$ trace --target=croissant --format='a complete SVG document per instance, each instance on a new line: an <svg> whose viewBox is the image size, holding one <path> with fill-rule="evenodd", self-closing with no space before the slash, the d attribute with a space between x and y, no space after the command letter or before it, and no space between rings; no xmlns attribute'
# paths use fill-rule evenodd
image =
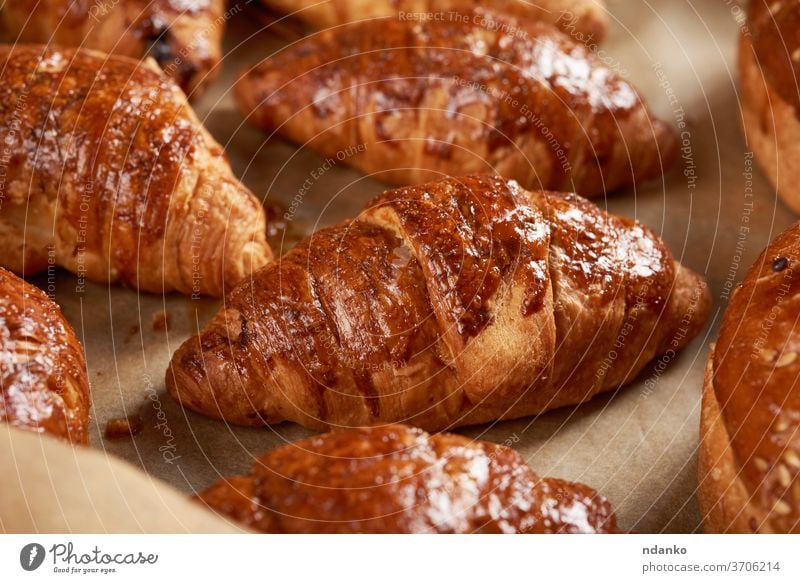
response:
<svg viewBox="0 0 800 583"><path fill-rule="evenodd" d="M0 267L0 421L38 432L46 432L76 443L88 444L89 411L91 407L88 378L83 350L72 329L55 303L42 291Z"/></svg>
<svg viewBox="0 0 800 583"><path fill-rule="evenodd" d="M699 459L699 503L707 532L768 533L800 533L800 361L800 226L799 222L777 237L762 254L732 296L724 316L718 340L708 359L703 394Z"/></svg>
<svg viewBox="0 0 800 583"><path fill-rule="evenodd" d="M785 203L795 212L800 213L800 145L797 139L800 134L800 99L796 80L800 77L800 37L797 32L800 21L800 5L796 2L778 2L762 0L750 0L746 25L742 29L739 50L739 66L742 101L742 117L748 144L766 175Z"/></svg>
<svg viewBox="0 0 800 583"><path fill-rule="evenodd" d="M359 23L326 31L301 41L245 72L234 89L239 109L254 125L310 147L334 161L341 161L393 183L414 184L447 176L481 172L497 173L529 188L569 191L592 197L660 174L677 156L677 140L670 127L653 118L633 87L600 63L590 50L543 23L523 26L510 19L478 11L470 18L447 23L388 20Z"/></svg>
<svg viewBox="0 0 800 583"><path fill-rule="evenodd" d="M219 295L269 259L264 212L258 200L234 176L221 147L201 125L179 88L153 65L91 51L22 45L0 47L0 127L9 160L3 182L4 198L0 213L0 264L18 273L33 274L43 270L52 262L92 281L120 282L147 291Z"/></svg>
<svg viewBox="0 0 800 583"><path fill-rule="evenodd" d="M225 306L196 337L188 339L174 354L165 379L170 393L186 407L233 423L254 425L293 421L314 429L406 421L429 431L531 415L561 406L576 404L628 382L657 354L674 354L702 329L709 311L708 289L701 277L675 262L664 244L641 224L606 213L575 195L527 191L498 177L470 176L388 191L371 203L357 219L317 232L227 295Z"/></svg>
<svg viewBox="0 0 800 583"><path fill-rule="evenodd" d="M470 11L485 4L475 0L263 0L264 4L272 9L298 17L317 29L327 28L360 20L385 17L398 17L408 19L420 18L430 14L432 18L443 18L454 12ZM605 38L608 26L608 17L603 0L496 0L490 4L494 11L514 16L525 21L543 21L557 26L587 44L597 44ZM438 12L443 16L435 16Z"/></svg>
<svg viewBox="0 0 800 583"><path fill-rule="evenodd" d="M66 47L80 47L136 58L151 56L189 95L197 95L218 74L217 66L221 59L221 40L226 20L224 0L132 0L99 2L95 0L15 0L0 4L0 28L11 43L50 43Z"/></svg>
<svg viewBox="0 0 800 583"><path fill-rule="evenodd" d="M617 533L616 519L607 500L585 485L537 476L511 448L450 434L429 435L421 430L401 425L389 425L330 433L280 447L263 456L246 475L216 482L198 498L219 513L261 532L276 533Z"/></svg>

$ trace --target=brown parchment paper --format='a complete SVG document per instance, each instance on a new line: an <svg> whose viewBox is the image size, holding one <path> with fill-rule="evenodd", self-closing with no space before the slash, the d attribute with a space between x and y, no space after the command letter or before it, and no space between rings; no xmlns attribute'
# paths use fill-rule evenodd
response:
<svg viewBox="0 0 800 583"><path fill-rule="evenodd" d="M664 179L595 201L609 210L642 220L664 238L682 262L709 277L715 304L709 328L674 360L652 363L634 384L582 406L522 420L461 430L469 436L512 445L539 473L585 482L610 497L624 528L642 532L693 532L702 529L695 497L699 414L703 364L731 290L766 244L794 220L759 173L741 135L735 69L738 3L724 0L610 0L612 28L599 56L638 86L660 116L676 125L684 142L683 158ZM164 372L172 352L211 317L219 305L216 301L140 294L126 289L90 284L76 291L76 277L64 271L35 280L59 302L86 348L94 401L92 447L128 462L188 495L221 477L246 470L259 454L310 433L291 423L269 428L241 428L181 410L164 391ZM277 139L266 141L261 133L245 125L233 106L229 88L238 71L301 36L300 26L285 21L269 27L250 6L232 16L225 44L226 56L221 77L194 106L212 133L225 145L238 176L262 198L296 208L289 230L304 233L352 215L387 186L340 165L321 171L322 158ZM107 420L140 413L144 428L134 439L108 440L103 435ZM81 484L96 477L67 469L55 479ZM110 490L132 488L128 472L121 472L115 481L103 474ZM24 485L33 500L50 486L34 482ZM168 330L158 330L153 324L164 310L170 316ZM96 521L86 521L85 530L98 530ZM32 505L21 513L47 512ZM69 527L80 530L82 524L73 520ZM142 511L162 512L160 505Z"/></svg>
<svg viewBox="0 0 800 583"><path fill-rule="evenodd" d="M61 441L2 424L0 428L0 468L4 469L2 493L0 497L0 532L9 533L166 533L243 533L246 529L200 508L181 492L146 474L116 457L91 448L75 447Z"/></svg>

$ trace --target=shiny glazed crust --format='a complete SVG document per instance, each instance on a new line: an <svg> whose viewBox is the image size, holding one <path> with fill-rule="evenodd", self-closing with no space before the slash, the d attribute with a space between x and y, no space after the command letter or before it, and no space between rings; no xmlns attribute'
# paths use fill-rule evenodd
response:
<svg viewBox="0 0 800 583"><path fill-rule="evenodd" d="M429 435L418 429L397 424L330 433L286 445L263 456L247 475L219 481L198 497L216 511L251 528L270 533L617 533L616 519L607 500L583 484L538 477L517 453L506 447L449 434Z"/></svg>
<svg viewBox="0 0 800 583"><path fill-rule="evenodd" d="M258 425L290 420L318 430L404 421L429 430L521 417L580 402L630 381L656 355L680 349L703 328L709 309L708 289L701 277L675 262L665 245L644 226L606 213L575 195L527 191L498 177L472 176L388 191L371 203L357 219L317 232L227 296L225 306L199 334L184 343L174 355L166 377L169 392L187 407L234 423Z"/></svg>
<svg viewBox="0 0 800 583"><path fill-rule="evenodd" d="M750 0L746 26L743 30L744 36L752 41L752 52L756 57L759 66L768 82L783 99L795 107L800 106L800 97L797 87L800 70L800 55L797 51L800 47L800 3L796 0Z"/></svg>
<svg viewBox="0 0 800 583"><path fill-rule="evenodd" d="M11 43L45 43L67 47L79 47L136 58L147 55L155 59L163 70L178 83L187 94L195 96L216 77L218 64L221 58L221 41L225 23L223 16L225 5L224 0L130 0L102 2L95 0L15 0L3 3L0 9L0 29Z"/></svg>
<svg viewBox="0 0 800 583"><path fill-rule="evenodd" d="M350 0L346 1L332 0L261 0L265 5L273 9L303 20L315 28L323 29L359 20L392 16L402 13L413 15L455 11L469 11L488 4L477 0ZM608 26L608 18L604 0L495 0L490 4L493 10L516 17L522 21L541 21L556 25L565 32L575 35L582 42L593 45L605 39Z"/></svg>
<svg viewBox="0 0 800 583"><path fill-rule="evenodd" d="M57 305L40 290L0 267L0 421L38 432L46 432L80 444L88 443L90 400L89 386L83 349Z"/></svg>
<svg viewBox="0 0 800 583"><path fill-rule="evenodd" d="M724 317L718 341L710 356L705 381L701 427L699 501L708 532L800 532L800 393L798 386L800 371L800 224L796 224L775 239L752 268L733 296Z"/></svg>
<svg viewBox="0 0 800 583"><path fill-rule="evenodd" d="M739 66L741 85L743 124L748 143L765 174L784 202L796 213L800 213L800 124L798 117L797 90L795 86L794 69L781 65L785 47L773 47L774 42L767 44L765 39L775 36L774 26L770 28L768 20L760 19L754 20L751 15L751 24L754 28L744 31L751 33L741 35L739 53ZM800 39L793 34L779 36L791 45L794 39L796 49L800 49ZM800 20L800 4L794 3L795 19ZM758 6L760 0L752 2L753 7ZM784 14L786 9L777 14Z"/></svg>
<svg viewBox="0 0 800 583"><path fill-rule="evenodd" d="M558 190L593 196L660 175L676 157L677 142L671 127L653 118L634 88L600 63L588 48L543 23L522 24L508 18L477 11L470 19L454 22L411 22L388 18L324 31L299 42L248 70L234 87L238 107L251 123L381 178L397 184L415 184L447 176L481 172L494 172L532 189Z"/></svg>
<svg viewBox="0 0 800 583"><path fill-rule="evenodd" d="M4 183L5 197L0 214L0 264L18 273L33 274L46 269L51 256L56 264L96 282L120 282L146 291L220 295L272 257L266 241L264 212L258 200L235 178L221 147L201 125L179 88L152 64L84 50L46 48L30 45L0 46L0 133L5 136L10 159Z"/></svg>

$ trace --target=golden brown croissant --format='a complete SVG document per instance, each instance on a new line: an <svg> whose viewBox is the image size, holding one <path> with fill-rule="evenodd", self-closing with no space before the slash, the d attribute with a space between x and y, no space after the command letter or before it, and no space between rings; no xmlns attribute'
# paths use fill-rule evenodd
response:
<svg viewBox="0 0 800 583"><path fill-rule="evenodd" d="M327 28L360 20L396 16L408 19L418 18L430 15L434 18L443 18L454 12L471 11L487 3L476 0L262 0L264 4L273 9L301 19L317 29ZM587 44L596 44L604 39L608 26L608 17L603 0L496 0L490 4L493 11L516 17L523 21L542 21L555 25Z"/></svg>
<svg viewBox="0 0 800 583"><path fill-rule="evenodd" d="M16 0L3 3L0 9L0 26L11 43L49 43L66 47L80 47L136 58L151 56L189 94L196 94L216 76L218 64L221 58L221 40L225 25L224 0L111 0L104 2L93 0Z"/></svg>
<svg viewBox="0 0 800 583"><path fill-rule="evenodd" d="M93 51L20 45L0 47L0 135L4 136L9 162L3 183L4 199L0 208L0 264L18 273L31 274L47 268L49 260L93 281L117 281L148 291L177 290L184 293L220 295L272 256L266 241L264 212L258 200L234 176L221 147L201 125L179 88L153 65Z"/></svg>
<svg viewBox="0 0 800 583"><path fill-rule="evenodd" d="M184 343L173 356L166 380L170 393L188 408L235 423L256 425L290 420L317 429L403 421L431 430L525 416L587 400L599 392L619 387L631 379L657 354L676 352L701 330L709 310L708 290L701 277L675 262L662 241L640 224L605 213L576 195L526 191L498 177L472 176L388 191L371 203L357 219L317 232L227 296L225 306L199 334Z"/></svg>
<svg viewBox="0 0 800 583"><path fill-rule="evenodd" d="M800 214L800 95L797 84L800 77L800 4L796 1L752 0L749 4L747 23L742 29L739 50L739 68L741 80L742 108L744 127L748 143L768 178L786 204Z"/></svg>
<svg viewBox="0 0 800 583"><path fill-rule="evenodd" d="M756 262L732 297L723 320L719 338L709 357L706 371L701 423L701 444L699 458L699 500L706 530L710 532L767 533L800 533L800 341L800 224L796 224L775 239Z"/></svg>
<svg viewBox="0 0 800 583"><path fill-rule="evenodd" d="M660 174L676 158L677 142L672 129L652 116L634 88L603 65L585 46L578 44L548 25L535 23L523 27L512 20L477 11L472 19L448 23L429 22L417 23L387 19L328 30L301 41L243 74L234 91L240 110L254 125L315 149L321 154L398 184L414 184L451 175L490 171L520 182L524 187L568 191L592 197Z"/></svg>
<svg viewBox="0 0 800 583"><path fill-rule="evenodd" d="M283 446L263 456L247 475L219 481L201 495L199 499L218 512L262 532L281 533L617 533L616 519L607 500L585 485L555 479L539 478L513 449L452 434L429 435L418 429L397 424L330 433Z"/></svg>
<svg viewBox="0 0 800 583"><path fill-rule="evenodd" d="M59 308L45 293L0 267L0 421L39 432L46 432L69 440L75 443L88 443L88 432L90 401L88 377L83 351L70 325L64 318Z"/></svg>

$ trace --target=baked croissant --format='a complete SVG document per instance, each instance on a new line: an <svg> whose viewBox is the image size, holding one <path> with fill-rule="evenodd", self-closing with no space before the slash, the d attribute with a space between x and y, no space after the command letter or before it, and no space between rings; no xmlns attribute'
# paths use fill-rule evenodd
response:
<svg viewBox="0 0 800 583"><path fill-rule="evenodd" d="M799 222L777 237L759 258L733 295L724 316L718 340L709 357L706 371L701 420L701 444L699 454L699 502L706 530L710 532L767 533L800 533L800 357L800 226Z"/></svg>
<svg viewBox="0 0 800 583"><path fill-rule="evenodd" d="M616 519L607 500L585 485L537 476L513 449L452 434L429 435L418 429L397 424L329 433L280 447L262 457L247 475L219 481L198 497L218 512L261 532L278 533L617 533Z"/></svg>
<svg viewBox="0 0 800 583"><path fill-rule="evenodd" d="M0 212L0 264L18 273L33 274L46 269L50 260L90 280L120 282L147 291L219 295L269 260L271 253L266 241L264 212L258 200L235 178L222 149L199 122L179 88L153 65L125 58L83 50L4 45L0 47L0 130L9 158L3 185L5 197Z"/></svg>
<svg viewBox="0 0 800 583"><path fill-rule="evenodd" d="M653 118L634 88L600 63L590 50L545 23L522 25L510 19L477 11L472 18L455 22L409 22L391 19L355 24L326 31L296 43L244 73L234 89L239 109L255 126L309 146L321 154L398 184L414 184L451 175L490 171L520 182L526 188L569 191L592 197L660 174L676 157L677 141L671 127Z"/></svg>
<svg viewBox="0 0 800 583"><path fill-rule="evenodd" d="M56 304L42 291L0 267L0 421L38 432L46 432L77 443L88 444L88 433L90 402L89 386L84 353L71 327Z"/></svg>
<svg viewBox="0 0 800 583"><path fill-rule="evenodd" d="M217 66L221 58L221 40L225 24L223 0L132 0L99 2L95 0L16 0L3 3L0 8L0 27L10 43L49 43L66 47L80 47L136 58L151 56L189 95L197 95L217 74Z"/></svg>
<svg viewBox="0 0 800 583"><path fill-rule="evenodd" d="M786 204L796 213L800 213L800 97L797 84L800 77L800 4L796 1L750 0L748 10L747 23L742 28L739 50L739 70L741 79L742 115L747 142L770 181Z"/></svg>
<svg viewBox="0 0 800 583"><path fill-rule="evenodd" d="M531 415L561 406L577 404L629 382L655 355L676 352L701 330L709 312L709 295L703 278L676 263L663 243L643 225L611 215L575 195L527 191L498 177L471 176L389 191L376 199L355 219L315 233L226 296L226 304L199 334L184 343L173 356L166 378L169 392L188 408L238 424L269 424L289 420L319 430L405 421L429 431Z"/></svg>
<svg viewBox="0 0 800 583"><path fill-rule="evenodd" d="M441 13L434 18L443 18L454 12L470 11L487 4L476 0L262 0L264 4L273 9L301 19L316 28L321 29L361 20L396 16L407 20ZM603 0L496 0L490 4L494 11L510 15L525 21L543 21L557 26L587 44L597 44L605 38L608 26L608 17Z"/></svg>

